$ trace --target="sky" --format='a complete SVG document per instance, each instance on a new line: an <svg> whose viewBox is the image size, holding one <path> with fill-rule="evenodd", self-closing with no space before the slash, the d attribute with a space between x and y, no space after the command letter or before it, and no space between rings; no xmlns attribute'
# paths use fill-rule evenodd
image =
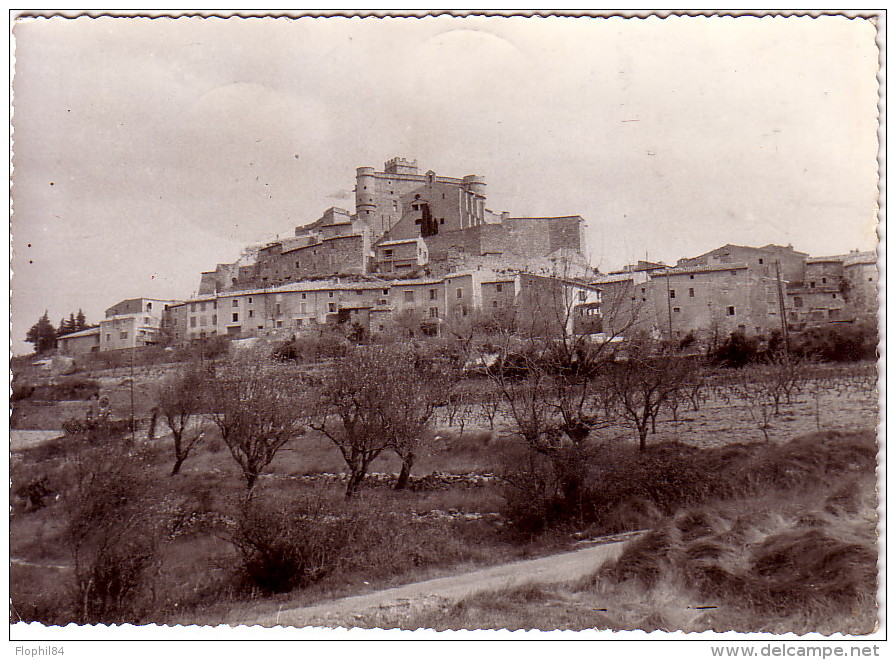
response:
<svg viewBox="0 0 896 660"><path fill-rule="evenodd" d="M358 166L381 167L393 155L417 159L421 169L447 176L483 175L488 183L486 207L516 216L582 215L589 260L605 272L644 257L669 263L730 243L749 245L786 244L817 256L876 247L878 55L872 22L838 17L804 18L440 18L419 19L336 18L22 19L14 27L11 337L14 354L30 352L24 333L47 309L52 323L82 308L89 322L99 322L105 308L129 297L185 299L197 290L201 272L237 258L245 245L285 236L334 205L354 211L354 173Z"/></svg>

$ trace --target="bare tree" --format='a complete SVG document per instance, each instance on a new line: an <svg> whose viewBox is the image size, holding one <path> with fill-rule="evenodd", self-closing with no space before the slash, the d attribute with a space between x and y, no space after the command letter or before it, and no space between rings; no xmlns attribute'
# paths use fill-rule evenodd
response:
<svg viewBox="0 0 896 660"><path fill-rule="evenodd" d="M372 462L387 448L393 448L403 460L402 476L405 483L418 452L423 431L433 413L441 387L421 367L418 356L400 345L360 347L347 358L336 361L324 381L316 411L311 426L329 438L339 450L349 470L349 477L345 493L347 498L354 496L365 477Z"/></svg>
<svg viewBox="0 0 896 660"><path fill-rule="evenodd" d="M252 491L258 478L285 445L305 434L309 407L305 393L296 377L282 368L267 368L258 360L233 361L218 373L213 388L215 410L213 418L230 453L241 469L248 491Z"/></svg>
<svg viewBox="0 0 896 660"><path fill-rule="evenodd" d="M603 381L609 393L611 405L619 416L635 425L639 438L639 448L644 452L650 426L663 406L687 382L692 367L687 359L672 355L659 355L650 357L648 346L633 347L626 359L615 362L603 370Z"/></svg>
<svg viewBox="0 0 896 660"><path fill-rule="evenodd" d="M778 404L778 392L775 384L769 377L768 371L754 366L740 368L734 378L732 390L743 402L749 416L763 434L765 442L770 442L771 419L775 415Z"/></svg>
<svg viewBox="0 0 896 660"><path fill-rule="evenodd" d="M174 462L171 475L176 475L192 450L202 438L206 429L201 416L207 401L207 388L208 382L207 373L193 366L163 382L157 390L156 400L157 410L170 430L173 438Z"/></svg>

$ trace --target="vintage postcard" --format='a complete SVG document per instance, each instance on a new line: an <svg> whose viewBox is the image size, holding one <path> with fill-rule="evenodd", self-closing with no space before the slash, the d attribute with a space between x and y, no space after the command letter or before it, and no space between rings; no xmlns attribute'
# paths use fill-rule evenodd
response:
<svg viewBox="0 0 896 660"><path fill-rule="evenodd" d="M883 253L881 180L883 13L697 15L341 14L242 17L19 14L12 17L10 624L16 655L61 655L81 640L539 639L679 641L712 645L712 654L788 654L837 641L837 655L877 655L884 640L880 366Z"/></svg>

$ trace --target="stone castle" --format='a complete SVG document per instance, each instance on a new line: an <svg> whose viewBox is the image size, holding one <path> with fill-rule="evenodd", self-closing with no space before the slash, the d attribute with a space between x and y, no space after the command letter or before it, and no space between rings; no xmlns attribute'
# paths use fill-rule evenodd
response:
<svg viewBox="0 0 896 660"><path fill-rule="evenodd" d="M318 220L296 228L292 237L248 248L237 262L217 265L216 270L202 273L198 295L283 285L309 278L344 275L417 276L435 276L476 268L508 268L541 274L556 273L584 276L590 271L582 249L582 216L533 218L511 217L508 212L497 213L486 208L486 183L481 176L469 175L458 178L437 175L432 171L420 174L416 162L396 157L386 162L381 173L368 166L357 168L355 191L355 213L336 207L327 209Z"/></svg>
<svg viewBox="0 0 896 660"><path fill-rule="evenodd" d="M795 330L831 323L876 322L878 274L874 252L859 252L816 258L787 246L754 247L726 245L696 257L679 259L675 266L644 261L604 275L589 266L583 247L583 217L515 217L486 208L486 184L482 176L444 177L430 171L420 175L416 162L392 157L380 173L369 166L356 169L355 211L329 207L317 220L295 228L291 237L245 248L239 260L202 273L198 293L184 301L135 298L109 308L100 327L59 338L59 350L68 354L121 349L164 342L176 343L212 337L286 337L345 322L371 333L399 331L440 335L446 325L473 314L542 322L536 332L546 335L559 330L610 337L637 334L681 342L689 336L704 344L732 332L762 334L784 329Z"/></svg>

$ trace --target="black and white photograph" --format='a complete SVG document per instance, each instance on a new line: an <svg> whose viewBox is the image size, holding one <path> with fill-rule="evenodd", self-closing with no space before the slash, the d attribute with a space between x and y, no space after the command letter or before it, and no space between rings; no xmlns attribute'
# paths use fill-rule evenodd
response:
<svg viewBox="0 0 896 660"><path fill-rule="evenodd" d="M871 640L885 639L883 442L884 304L883 88L884 12L618 15L471 13L165 16L12 12L10 16L11 99L9 621L12 640L91 638L124 623L131 636L251 630L254 640L308 630L352 635L425 633L430 640L499 631L510 640L553 630L569 639L837 640L846 655L871 655Z"/></svg>

